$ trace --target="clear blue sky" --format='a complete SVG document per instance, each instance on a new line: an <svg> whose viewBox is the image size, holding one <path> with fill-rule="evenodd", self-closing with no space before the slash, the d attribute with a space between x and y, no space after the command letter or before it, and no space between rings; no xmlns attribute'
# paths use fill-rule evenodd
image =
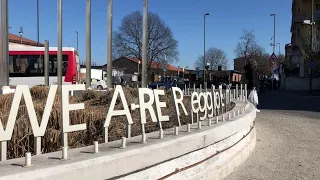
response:
<svg viewBox="0 0 320 180"><path fill-rule="evenodd" d="M216 47L225 51L229 60L229 68L233 69L233 58L235 58L234 50L239 39L242 33L243 29L254 29L258 43L265 47L266 51L272 54L272 48L270 45L273 34L273 18L268 14L273 13L277 13L276 28L277 34L275 40L281 44L281 51L284 52L284 44L290 43L291 7L292 0L270 0L266 1L256 0L231 0L227 1L205 0L149 0L149 10L158 14L172 30L179 43L180 60L173 65L176 65L193 67L196 60L199 55L203 54L203 14L208 12L211 14L206 18L207 25L206 32L206 47ZM76 47L76 36L75 31L79 31L79 52L81 57L81 61L85 61L85 50L86 46L85 41L85 0L63 0L63 46L69 46ZM24 37L36 40L36 0L9 0L9 26L11 26L10 33L18 34L21 25L24 29ZM106 62L107 20L107 0L92 0L92 62L96 62L102 64ZM57 46L57 0L40 0L40 41L49 40L51 46ZM136 10L142 11L143 0L114 0L113 27L116 30L124 16Z"/></svg>

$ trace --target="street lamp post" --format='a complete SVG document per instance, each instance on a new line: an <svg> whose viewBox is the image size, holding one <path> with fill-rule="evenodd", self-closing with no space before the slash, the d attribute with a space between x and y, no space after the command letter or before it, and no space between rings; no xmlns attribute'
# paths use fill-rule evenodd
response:
<svg viewBox="0 0 320 180"><path fill-rule="evenodd" d="M204 87L205 85L206 80L204 79L206 79L205 72L205 64L206 60L205 62L206 56L206 45L205 47L206 43L205 45L206 40L205 42L206 38L206 16L209 16L209 13L205 13L207 14L204 14L204 51L203 66L203 74L204 80L203 78Z"/></svg>
<svg viewBox="0 0 320 180"><path fill-rule="evenodd" d="M141 87L143 87L143 88L147 87L147 60L148 56L147 52L148 40L148 0L144 0L143 11L143 36L142 53L142 82Z"/></svg>
<svg viewBox="0 0 320 180"><path fill-rule="evenodd" d="M273 53L275 53L275 49L276 43L275 45L276 39L276 14L271 14L269 15L274 17L274 30L273 34L274 32L273 39Z"/></svg>
<svg viewBox="0 0 320 180"><path fill-rule="evenodd" d="M78 31L75 31L76 35L76 45L77 51L79 51L78 48Z"/></svg>

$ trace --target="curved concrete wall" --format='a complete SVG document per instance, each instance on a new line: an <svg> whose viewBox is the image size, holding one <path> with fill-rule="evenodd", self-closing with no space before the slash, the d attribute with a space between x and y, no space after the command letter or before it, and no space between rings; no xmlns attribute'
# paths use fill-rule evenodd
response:
<svg viewBox="0 0 320 180"><path fill-rule="evenodd" d="M206 120L202 124L202 130L198 129L196 124L192 125L191 132L187 132L186 126L180 127L179 136L174 135L173 129L165 130L163 139L158 139L159 132L148 133L148 144L141 144L141 136L134 137L127 140L127 149L121 149L117 148L121 145L120 141L111 142L106 144L100 144L100 154L89 154L93 151L91 147L80 148L69 150L69 155L71 159L67 161L61 161L56 158L60 156L60 152L46 154L33 157L32 162L34 166L30 168L23 168L18 166L24 164L24 159L16 159L5 162L0 167L0 180L7 179L22 179L26 180L45 179L73 180L102 179L128 179L132 180L137 179L159 179L163 178L170 179L221 179L225 177L233 171L235 167L244 162L255 146L255 135L254 121L256 116L256 112L253 105L237 101L236 106L230 113L231 118L208 127ZM237 110L246 105L246 112L234 117L233 110L237 115Z"/></svg>

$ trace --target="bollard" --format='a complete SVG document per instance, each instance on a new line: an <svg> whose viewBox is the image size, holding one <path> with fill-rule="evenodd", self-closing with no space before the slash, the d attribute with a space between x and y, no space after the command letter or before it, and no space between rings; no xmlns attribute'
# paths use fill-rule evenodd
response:
<svg viewBox="0 0 320 180"><path fill-rule="evenodd" d="M0 144L0 161L6 161L7 153L7 141L1 141Z"/></svg>
<svg viewBox="0 0 320 180"><path fill-rule="evenodd" d="M189 124L187 124L187 132L191 132L191 125Z"/></svg>
<svg viewBox="0 0 320 180"><path fill-rule="evenodd" d="M212 124L212 119L210 117L208 120L208 126L211 126Z"/></svg>
<svg viewBox="0 0 320 180"><path fill-rule="evenodd" d="M175 135L179 135L179 127L174 127L174 131Z"/></svg>
<svg viewBox="0 0 320 180"><path fill-rule="evenodd" d="M98 141L94 141L94 152L95 154L99 153L99 148Z"/></svg>
<svg viewBox="0 0 320 180"><path fill-rule="evenodd" d="M33 165L31 163L31 154L32 153L28 152L26 153L25 154L25 165L22 167L32 167Z"/></svg>
<svg viewBox="0 0 320 180"><path fill-rule="evenodd" d="M237 113L238 117L240 114L240 110L238 108Z"/></svg>
<svg viewBox="0 0 320 180"><path fill-rule="evenodd" d="M219 118L220 117L216 116L216 124L218 124Z"/></svg>
<svg viewBox="0 0 320 180"><path fill-rule="evenodd" d="M198 121L198 129L202 129L201 121Z"/></svg>
<svg viewBox="0 0 320 180"><path fill-rule="evenodd" d="M142 143L145 144L147 143L147 137L145 133L142 133Z"/></svg>
<svg viewBox="0 0 320 180"><path fill-rule="evenodd" d="M236 112L234 111L233 113L233 117L236 117Z"/></svg>
<svg viewBox="0 0 320 180"><path fill-rule="evenodd" d="M225 121L225 114L223 114L222 117L222 121Z"/></svg>
<svg viewBox="0 0 320 180"><path fill-rule="evenodd" d="M126 137L122 137L121 146L120 148L123 149L127 148L126 147Z"/></svg>
<svg viewBox="0 0 320 180"><path fill-rule="evenodd" d="M231 117L231 113L228 113L228 118L230 121Z"/></svg>
<svg viewBox="0 0 320 180"><path fill-rule="evenodd" d="M61 160L68 160L69 159L68 156L68 147L63 147L62 150L62 156Z"/></svg>
<svg viewBox="0 0 320 180"><path fill-rule="evenodd" d="M163 129L160 129L159 132L159 139L163 139L164 134Z"/></svg>

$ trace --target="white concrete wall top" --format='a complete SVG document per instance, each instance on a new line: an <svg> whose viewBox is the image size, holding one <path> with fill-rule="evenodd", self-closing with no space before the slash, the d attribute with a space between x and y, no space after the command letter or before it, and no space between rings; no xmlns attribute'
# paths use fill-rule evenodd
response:
<svg viewBox="0 0 320 180"><path fill-rule="evenodd" d="M155 132L147 134L147 144L141 144L141 136L134 137L127 139L127 149L120 149L121 141L116 141L98 145L100 154L92 154L94 147L88 147L72 149L68 152L70 160L64 161L60 160L61 152L50 153L32 157L32 163L35 166L28 168L23 168L24 158L9 160L0 163L0 180L8 179L13 180L23 179L24 180L47 179L57 179L61 180L66 179L70 180L75 179L79 180L96 179L105 179L119 177L153 166L190 153L214 144L238 133L243 132L253 125L256 115L255 107L251 104L245 104L244 102L236 101L236 107L230 113L236 112L241 107L246 106L247 110L243 113L226 121L221 121L217 124L212 124L212 126L207 126L205 120L201 130L197 128L197 124L193 124L191 132L187 132L187 126L180 127L179 136L174 135L173 129L164 130L164 139L158 139L160 132ZM161 172L165 174L168 172Z"/></svg>

